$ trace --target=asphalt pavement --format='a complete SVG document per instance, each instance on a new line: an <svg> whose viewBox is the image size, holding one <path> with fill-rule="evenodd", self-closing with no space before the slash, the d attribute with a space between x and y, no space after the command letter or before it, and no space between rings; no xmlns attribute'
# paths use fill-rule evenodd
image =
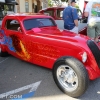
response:
<svg viewBox="0 0 100 100"><path fill-rule="evenodd" d="M11 97L21 96L27 94L27 98L25 99L17 99L20 100L100 100L100 78L97 79L93 81L90 81L90 82L89 86L87 90L81 97L77 98L73 98L68 96L59 90L59 89L56 85L53 79L52 75L52 71L49 69L44 68L40 66L35 65L21 60L16 58L12 56L8 56L10 57L0 57L0 100L12 100L12 98L8 96L11 95L13 96ZM30 98L29 97L29 93L34 93ZM14 100L16 100L15 98Z"/></svg>

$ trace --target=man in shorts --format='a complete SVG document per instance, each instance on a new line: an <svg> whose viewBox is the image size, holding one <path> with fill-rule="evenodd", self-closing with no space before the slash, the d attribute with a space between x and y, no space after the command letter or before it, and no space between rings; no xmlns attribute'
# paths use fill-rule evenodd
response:
<svg viewBox="0 0 100 100"><path fill-rule="evenodd" d="M87 35L94 40L94 41L99 42L99 39L98 39L100 35L100 1L98 0L90 0L87 4L85 10L85 14L84 12L85 17L88 17L87 28Z"/></svg>

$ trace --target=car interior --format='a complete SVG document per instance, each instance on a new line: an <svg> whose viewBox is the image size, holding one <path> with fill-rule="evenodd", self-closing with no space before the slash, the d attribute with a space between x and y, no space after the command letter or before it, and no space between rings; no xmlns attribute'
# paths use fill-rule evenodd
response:
<svg viewBox="0 0 100 100"><path fill-rule="evenodd" d="M16 20L7 20L6 24L6 28L10 30L13 30L18 31L18 29L20 26L19 22Z"/></svg>

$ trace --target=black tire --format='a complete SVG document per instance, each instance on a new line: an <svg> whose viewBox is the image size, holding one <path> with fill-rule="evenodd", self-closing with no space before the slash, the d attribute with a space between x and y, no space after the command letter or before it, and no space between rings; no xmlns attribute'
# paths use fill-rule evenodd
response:
<svg viewBox="0 0 100 100"><path fill-rule="evenodd" d="M74 58L70 57L65 57L62 59L58 60L55 64L53 68L53 77L55 82L60 89L62 91L66 94L72 97L78 97L82 95L86 90L88 87L89 81L89 77L86 69L82 63L78 60ZM67 88L64 88L66 87L62 85L57 77L58 73L57 75L57 70L59 73L59 69L62 68L64 68L60 66L63 65L70 67L75 73L71 75L76 75L77 77L77 82L75 83L73 83L73 85L77 83L79 84L77 85L76 86L75 90L69 91L71 89L67 90ZM68 82L68 78L69 80L71 79L69 78L70 77L66 78L66 75L64 73L63 75L64 77L62 78L62 75L61 76L59 74L59 77L61 77L62 79L61 82L63 79L65 82L65 84L70 84L72 83L68 83ZM70 69L68 69L66 67L65 71L66 69L68 70ZM65 81L65 78L66 80L67 78L67 81ZM73 90L73 87L72 88Z"/></svg>
<svg viewBox="0 0 100 100"><path fill-rule="evenodd" d="M0 56L2 57L6 57L10 55L6 52L3 52L1 49Z"/></svg>

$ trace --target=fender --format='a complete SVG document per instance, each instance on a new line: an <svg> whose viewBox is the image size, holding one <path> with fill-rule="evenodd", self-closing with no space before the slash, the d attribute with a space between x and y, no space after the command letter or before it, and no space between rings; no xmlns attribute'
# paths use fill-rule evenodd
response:
<svg viewBox="0 0 100 100"><path fill-rule="evenodd" d="M83 65L86 69L88 73L89 79L92 80L93 80L99 77L96 71L93 71L95 70L91 67L87 65L88 66L84 66L84 65L81 61L74 57L70 56L63 56L59 58L58 58L54 64L53 67L54 69L54 67L57 62L64 61L65 62L67 58L75 58L76 59L83 64Z"/></svg>

